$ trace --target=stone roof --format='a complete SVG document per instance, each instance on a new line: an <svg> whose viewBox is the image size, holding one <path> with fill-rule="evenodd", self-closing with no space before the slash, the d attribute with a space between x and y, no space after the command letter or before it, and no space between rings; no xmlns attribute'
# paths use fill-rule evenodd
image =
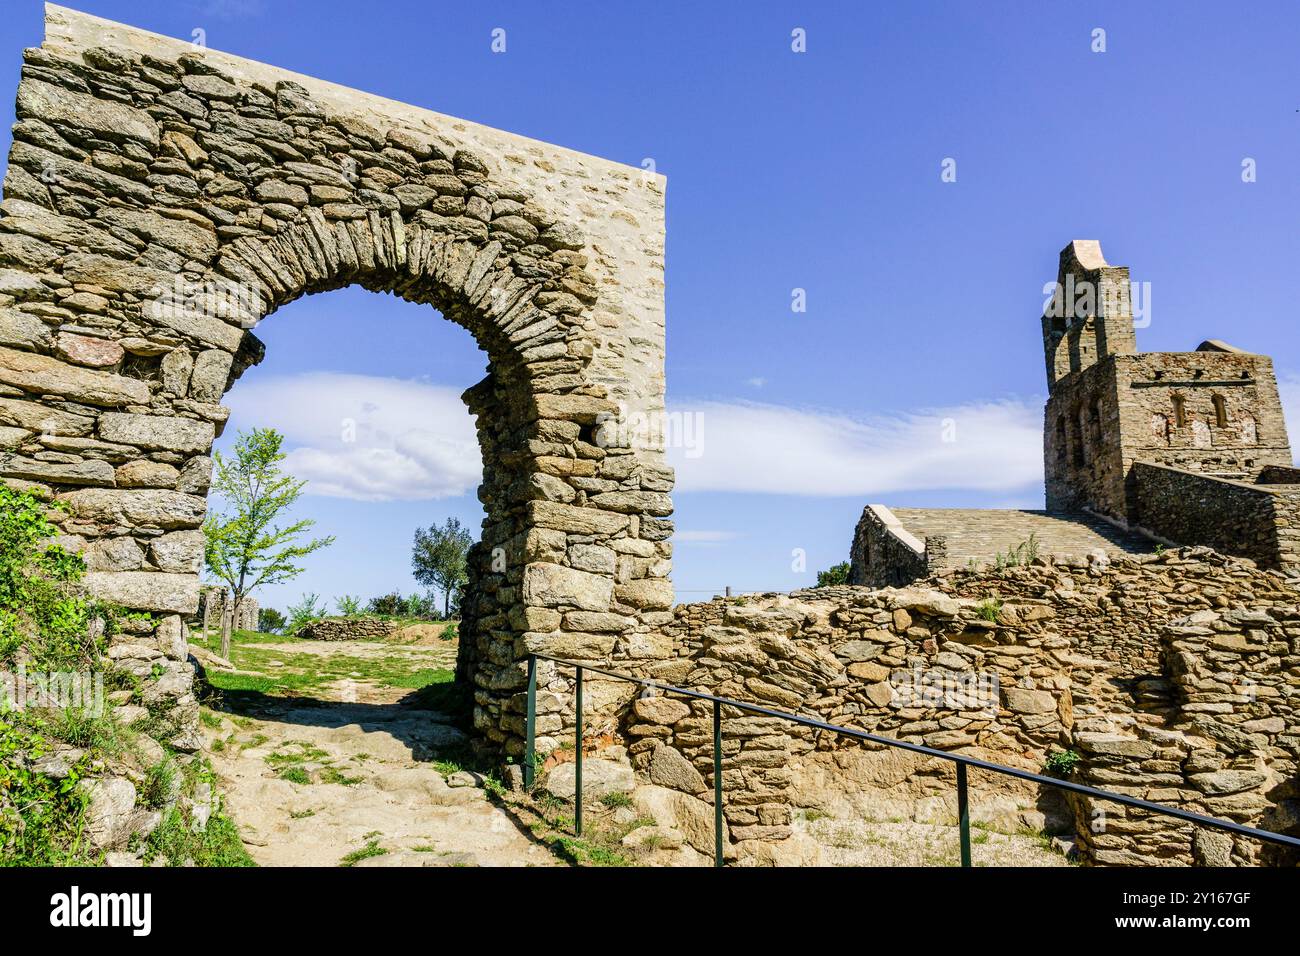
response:
<svg viewBox="0 0 1300 956"><path fill-rule="evenodd" d="M998 553L1007 554L1034 534L1040 555L1084 555L1099 548L1111 555L1151 553L1156 544L1144 535L1125 531L1098 517L1085 513L1005 509L939 509L891 508L892 513L906 530L919 539L937 535L946 537L948 566L962 567L969 562L992 563Z"/></svg>

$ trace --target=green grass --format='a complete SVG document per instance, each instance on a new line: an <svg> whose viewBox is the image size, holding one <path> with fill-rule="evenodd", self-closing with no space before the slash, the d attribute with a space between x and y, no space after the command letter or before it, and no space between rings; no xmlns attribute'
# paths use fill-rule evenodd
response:
<svg viewBox="0 0 1300 956"><path fill-rule="evenodd" d="M159 858L168 865L179 866L190 864L207 867L251 867L256 865L245 849L233 822L222 814L214 814L203 831L195 833L185 815L176 807L165 814L162 822L149 838L144 847L144 862L151 863Z"/></svg>
<svg viewBox="0 0 1300 956"><path fill-rule="evenodd" d="M380 846L377 839L370 839L366 845L345 855L340 861L340 865L344 867L350 867L363 860L379 856L386 855L389 851Z"/></svg>
<svg viewBox="0 0 1300 956"><path fill-rule="evenodd" d="M586 865L608 867L622 867L629 866L633 863L627 856L609 847L580 838L563 836L556 839L556 844L577 862Z"/></svg>
<svg viewBox="0 0 1300 956"><path fill-rule="evenodd" d="M263 759L271 766L281 766L328 760L329 754L325 751L305 741L289 741ZM296 751L286 752L289 747L297 748Z"/></svg>
<svg viewBox="0 0 1300 956"><path fill-rule="evenodd" d="M178 773L175 763L168 757L149 768L139 794L140 800L150 809L161 809L177 793L178 783Z"/></svg>
<svg viewBox="0 0 1300 956"><path fill-rule="evenodd" d="M213 670L208 673L208 683L221 692L287 697L295 697L324 692L331 686L345 680L374 683L383 686L419 691L432 686L454 684L454 672L446 667L428 666L425 661L400 653L373 659L365 659L343 653L326 655L287 652L278 648L241 647L232 649L232 661L239 670L235 672Z"/></svg>
<svg viewBox="0 0 1300 956"><path fill-rule="evenodd" d="M277 775L282 779L292 783L303 784L310 784L311 780L308 774L303 768L296 766L282 768Z"/></svg>
<svg viewBox="0 0 1300 956"><path fill-rule="evenodd" d="M418 690L430 685L441 684L446 684L454 681L454 672L446 668L424 668L411 673L394 675L386 678L384 682L388 687L405 688Z"/></svg>
<svg viewBox="0 0 1300 956"><path fill-rule="evenodd" d="M349 776L336 768L327 766L321 769L321 782L329 784L337 784L345 786L352 786L363 781L365 777L355 776Z"/></svg>

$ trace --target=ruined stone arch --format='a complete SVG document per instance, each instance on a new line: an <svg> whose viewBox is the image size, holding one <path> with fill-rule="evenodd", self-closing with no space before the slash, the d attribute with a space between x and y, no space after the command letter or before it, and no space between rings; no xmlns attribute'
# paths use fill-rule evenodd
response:
<svg viewBox="0 0 1300 956"><path fill-rule="evenodd" d="M263 353L252 327L280 306L307 294L355 284L430 305L469 331L489 358L489 375L464 394L477 423L484 462L482 541L474 548L458 677L474 685L476 727L492 743L517 754L523 725L524 658L530 650L599 661L667 656L657 629L668 618L672 475L659 448L640 445L614 424L629 411L648 417L663 412L663 181L661 177L49 5L44 45L26 52L0 222L0 476L63 501L65 536L89 556L88 584L100 595L154 615L150 639L174 660L184 660L182 617L195 612L211 445L227 422L221 396ZM544 735L567 724L566 678L547 667L542 678L557 703L538 723Z"/></svg>

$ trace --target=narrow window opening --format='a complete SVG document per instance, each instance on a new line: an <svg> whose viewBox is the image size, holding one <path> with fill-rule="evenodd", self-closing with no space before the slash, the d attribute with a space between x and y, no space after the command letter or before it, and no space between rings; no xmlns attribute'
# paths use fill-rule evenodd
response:
<svg viewBox="0 0 1300 956"><path fill-rule="evenodd" d="M1214 395L1212 399L1214 408L1216 426L1220 428L1226 428L1228 425L1228 417L1225 398L1221 395Z"/></svg>
<svg viewBox="0 0 1300 956"><path fill-rule="evenodd" d="M1185 398L1181 395L1174 395L1172 398L1172 405L1174 416L1174 427L1178 428L1182 428L1186 426L1186 405Z"/></svg>

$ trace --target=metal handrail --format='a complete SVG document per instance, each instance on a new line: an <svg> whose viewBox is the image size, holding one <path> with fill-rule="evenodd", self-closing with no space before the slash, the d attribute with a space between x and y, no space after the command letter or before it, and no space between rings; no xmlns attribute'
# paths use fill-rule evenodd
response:
<svg viewBox="0 0 1300 956"><path fill-rule="evenodd" d="M910 742L898 740L754 704L684 688L544 654L529 654L524 777L525 788L532 787L535 770L537 660L545 660L576 669L575 814L575 835L582 835L582 709L584 672L590 672L687 698L712 702L715 833L715 866L723 866L722 705L733 707L746 712L786 720L803 726L954 762L956 766L961 866L971 867L969 804L967 784L967 767L973 767L1139 809L1271 843L1300 848L1300 839L1165 805Z"/></svg>

